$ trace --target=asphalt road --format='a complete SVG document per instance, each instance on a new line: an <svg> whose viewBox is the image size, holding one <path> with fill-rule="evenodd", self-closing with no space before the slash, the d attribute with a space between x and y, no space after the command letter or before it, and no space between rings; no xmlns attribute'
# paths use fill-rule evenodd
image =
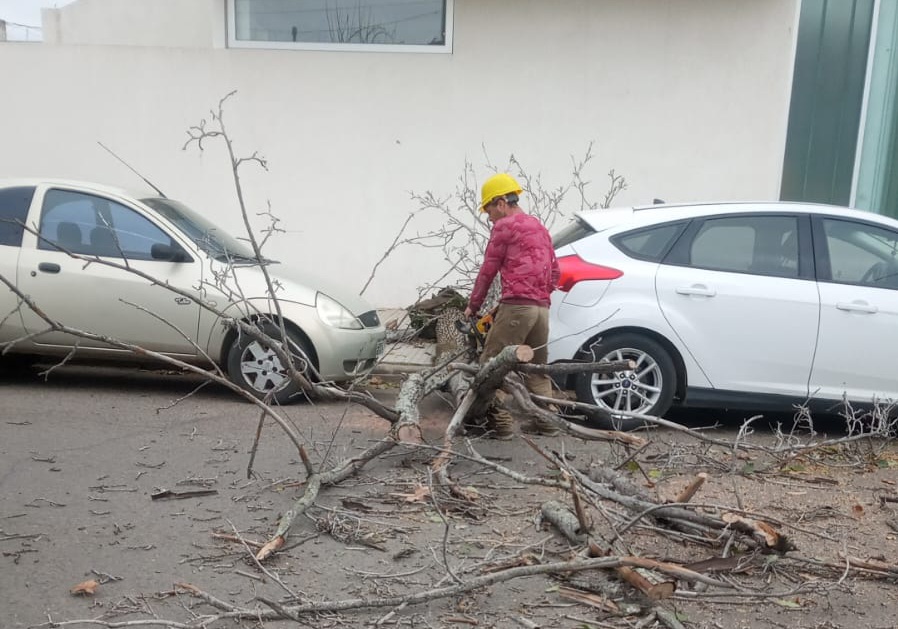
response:
<svg viewBox="0 0 898 629"><path fill-rule="evenodd" d="M134 616L117 616L117 605L146 605L148 615L166 604L165 617L185 611L169 599L174 584L183 581L200 584L210 592L227 592L240 601L250 600L257 582L244 575L253 566L223 552L210 533L238 529L250 538L267 539L305 474L294 448L270 421L264 428L251 479L246 475L259 410L223 387L203 384L199 378L171 372L69 366L55 371L46 380L29 371L0 378L0 628L21 629L47 622L112 614L106 618L125 620ZM316 460L345 459L383 435L386 424L367 410L352 406L297 404L280 410L301 434ZM314 574L323 592L337 593L343 582L326 580L338 558L346 570L368 556L338 548L328 553L304 547L282 560L277 569L296 575ZM406 485L383 486L399 469L411 472L420 462L400 466L392 456L366 470L369 479L351 491L361 495L407 491ZM677 411L670 418L696 427L722 423L718 436L734 435L746 413ZM421 424L426 438L438 444L450 410L436 395L423 403ZM525 469L535 464L535 455L522 441L482 443L484 450ZM163 490L214 490L216 494L188 500L153 500L154 493ZM603 444L569 441L565 448L587 462ZM71 596L69 588L90 578L102 583L95 597ZM791 416L769 417L754 426L762 434L769 424L788 426ZM365 570L382 571L380 555L375 552ZM397 389L372 389L391 404ZM306 522L298 524L297 538L311 526ZM433 535L442 539L442 525L437 521ZM413 540L415 544L433 543L425 538Z"/></svg>
<svg viewBox="0 0 898 629"><path fill-rule="evenodd" d="M204 564L185 559L184 554L210 546L210 529L229 530L228 520L262 538L271 532L285 494L262 489L281 479L304 476L294 448L270 421L266 424L250 482L246 472L259 414L258 409L222 386L201 384L200 378L161 371L80 367L66 367L52 373L47 381L30 372L0 377L0 628L26 628L49 620L96 617L121 596L139 597L172 587L178 581L190 579L208 583L219 575L203 571ZM296 404L281 410L318 454L330 447L339 458L383 431L386 425L353 406ZM153 500L151 495L162 489L181 490L214 489L218 495L188 500ZM93 599L70 595L69 588L87 579L108 580ZM338 426L342 438L338 445L329 444ZM234 583L217 583L225 591Z"/></svg>

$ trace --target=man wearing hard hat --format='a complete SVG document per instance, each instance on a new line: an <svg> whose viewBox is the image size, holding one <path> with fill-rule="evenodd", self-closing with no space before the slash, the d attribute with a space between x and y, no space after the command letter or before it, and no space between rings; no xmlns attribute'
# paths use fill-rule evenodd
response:
<svg viewBox="0 0 898 629"><path fill-rule="evenodd" d="M549 232L537 217L525 213L518 204L522 189L516 180L508 173L498 173L487 180L482 187L480 211L487 214L492 226L490 238L465 313L468 318L478 314L497 272L501 280L501 294L499 306L485 341L480 363L484 363L498 354L505 346L525 344L534 349L534 363L545 364L547 360L548 316L551 295L557 284L560 272ZM513 417L501 406L505 395L499 390L488 418L488 427L496 438L510 438L513 434ZM529 373L526 379L528 388L534 394L550 397L552 393L551 379L546 375ZM549 422L535 420L522 428L526 431L542 434L555 434L559 431Z"/></svg>

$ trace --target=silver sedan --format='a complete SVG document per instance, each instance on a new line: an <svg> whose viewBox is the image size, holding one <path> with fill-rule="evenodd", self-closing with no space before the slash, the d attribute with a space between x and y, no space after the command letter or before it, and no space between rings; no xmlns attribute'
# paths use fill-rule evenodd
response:
<svg viewBox="0 0 898 629"><path fill-rule="evenodd" d="M280 403L290 400L298 391L273 350L232 325L236 320L252 323L275 339L280 339L282 326L294 356L310 376L326 381L348 381L371 370L383 349L385 330L373 308L357 296L340 291L295 269L256 256L252 249L181 203L161 196L141 198L115 188L68 181L0 180L0 275L49 317L69 327L122 342L194 364L218 363L235 383L260 397L270 394ZM0 352L0 361L24 356L63 357L73 353L75 359L132 363L149 359L146 354L126 350L97 338L87 338L52 329L7 286L0 286Z"/></svg>

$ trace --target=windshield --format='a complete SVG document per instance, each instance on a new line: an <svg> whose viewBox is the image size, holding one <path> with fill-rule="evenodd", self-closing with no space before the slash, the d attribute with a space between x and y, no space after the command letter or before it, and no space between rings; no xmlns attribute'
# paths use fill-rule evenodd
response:
<svg viewBox="0 0 898 629"><path fill-rule="evenodd" d="M252 250L247 244L241 242L205 218L178 201L165 198L153 197L141 199L141 202L149 206L177 227L186 235L203 251L211 257L219 261L258 261Z"/></svg>

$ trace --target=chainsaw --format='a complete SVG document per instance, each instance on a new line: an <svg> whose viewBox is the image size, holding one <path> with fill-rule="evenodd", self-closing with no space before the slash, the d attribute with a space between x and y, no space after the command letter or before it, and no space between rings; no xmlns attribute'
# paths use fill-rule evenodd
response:
<svg viewBox="0 0 898 629"><path fill-rule="evenodd" d="M481 317L472 317L466 320L455 320L455 326L458 331L463 334L468 342L470 352L474 360L482 352L487 334L491 327L498 308L497 306Z"/></svg>

